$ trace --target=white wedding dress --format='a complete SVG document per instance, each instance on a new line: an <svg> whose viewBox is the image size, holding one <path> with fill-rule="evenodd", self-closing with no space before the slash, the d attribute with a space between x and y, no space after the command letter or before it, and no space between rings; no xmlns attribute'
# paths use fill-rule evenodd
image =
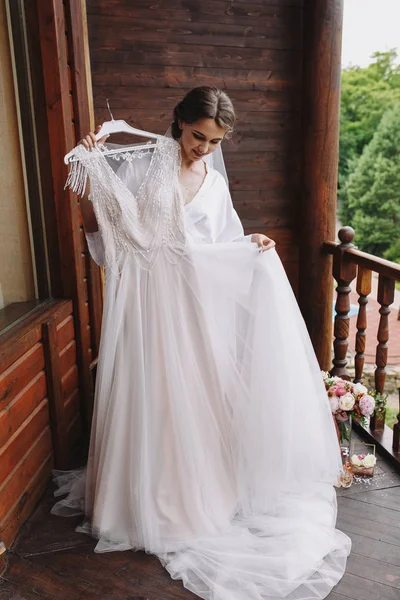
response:
<svg viewBox="0 0 400 600"><path fill-rule="evenodd" d="M62 515L84 513L87 519L81 529L98 538L97 552L141 549L157 555L173 578L181 579L188 589L206 600L304 600L324 598L343 575L351 540L336 528L336 495L334 487L342 464L337 439L320 370L299 308L276 249L261 253L244 233L223 177L210 167L198 194L185 206L179 181L180 145L173 139L161 137L154 151L111 167L101 150L77 149L80 159L70 174L69 185L81 191L89 174L91 195L99 225L98 233L87 235L90 252L97 263L105 265L105 294L103 323L88 464L82 472L57 473L58 494L69 493L51 511Z"/></svg>

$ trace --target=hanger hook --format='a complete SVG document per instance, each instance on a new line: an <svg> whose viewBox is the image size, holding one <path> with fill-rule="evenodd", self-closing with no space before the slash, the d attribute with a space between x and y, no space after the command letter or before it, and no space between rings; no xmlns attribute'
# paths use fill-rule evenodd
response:
<svg viewBox="0 0 400 600"><path fill-rule="evenodd" d="M111 111L108 98L106 100L108 110L110 114L112 122L113 120L114 122L114 118Z"/></svg>

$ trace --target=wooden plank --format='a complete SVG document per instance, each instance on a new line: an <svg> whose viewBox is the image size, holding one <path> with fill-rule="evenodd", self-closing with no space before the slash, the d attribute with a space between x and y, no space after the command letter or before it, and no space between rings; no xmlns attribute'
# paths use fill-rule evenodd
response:
<svg viewBox="0 0 400 600"><path fill-rule="evenodd" d="M391 587L390 583L386 584L382 584L361 576L353 575L349 573L345 573L344 577L335 588L335 592L333 593L339 594L339 597L349 598L353 600L398 600L399 594L398 590ZM331 595L326 598L327 600L331 600Z"/></svg>
<svg viewBox="0 0 400 600"><path fill-rule="evenodd" d="M48 399L44 398L37 408L33 411L18 430L10 437L5 446L0 449L0 482L4 481L19 464L25 455L29 448L31 448L49 424L49 418Z"/></svg>
<svg viewBox="0 0 400 600"><path fill-rule="evenodd" d="M61 381L64 404L65 404L67 400L76 389L78 388L79 384L78 370L76 365L73 365L69 371L64 376Z"/></svg>
<svg viewBox="0 0 400 600"><path fill-rule="evenodd" d="M300 117L297 113L289 112L264 112L236 111L236 127L239 132L243 130L248 132L255 131L264 131L269 133L276 132L289 132L293 135L299 135L301 128ZM159 126L160 119L165 125L165 132L167 127L172 119L172 111L161 106L159 110L151 113L146 108L118 108L118 118L124 119L137 127L152 131ZM108 108L104 107L97 107L97 116L100 122L109 118ZM257 151L250 156L257 154L260 158L271 153L266 152L264 148L260 147ZM83 229L81 229L81 250L87 252ZM223 146L224 156L230 154L228 145L224 142ZM296 157L296 161L299 161L299 157Z"/></svg>
<svg viewBox="0 0 400 600"><path fill-rule="evenodd" d="M0 582L0 600L40 600L40 596L39 596L31 590L28 581L25 586L20 582L14 584L4 580Z"/></svg>
<svg viewBox="0 0 400 600"><path fill-rule="evenodd" d="M32 512L39 499L42 495L50 476L53 464L52 461L52 456L50 456L39 469L22 496L20 500L10 512L5 520L1 525L0 530L0 535L6 545L9 546L16 536L20 528Z"/></svg>
<svg viewBox="0 0 400 600"><path fill-rule="evenodd" d="M44 462L48 462L52 456L52 441L50 429L47 426L32 447L28 449L20 464L0 487L1 500L0 507L0 523L6 519L8 514L15 505L20 503L23 496L29 484L34 478Z"/></svg>
<svg viewBox="0 0 400 600"><path fill-rule="evenodd" d="M286 20L281 27L277 27L272 23L248 26L244 24L226 24L222 27L219 23L211 22L202 23L196 20L191 22L179 21L168 22L162 21L154 21L149 18L143 18L127 19L123 17L111 16L91 15L89 22L89 37L90 45L100 45L104 48L114 48L125 49L129 48L132 40L159 43L161 38L166 43L178 43L190 45L196 45L199 49L203 45L210 45L228 47L269 48L288 50L301 49L301 24L299 19ZM118 36L113 35L118 30Z"/></svg>
<svg viewBox="0 0 400 600"><path fill-rule="evenodd" d="M342 520L340 520L338 526L342 531L350 536L352 541L352 553L361 556L374 559L395 566L400 567L400 539L395 544L382 541L378 533L366 532L370 535L359 535L349 530L351 528L343 524Z"/></svg>
<svg viewBox="0 0 400 600"><path fill-rule="evenodd" d="M130 553L129 557L124 553L113 553L104 558L101 554L94 554L91 547L85 546L78 547L55 554L46 555L40 554L32 556L29 559L33 564L51 569L53 573L63 577L66 582L73 579L78 589L84 591L83 586L90 584L93 591L99 593L98 598L112 598L116 600L126 600L128 592L134 598L173 600L196 598L193 594L184 589L181 582L172 580L154 556L147 556L140 552ZM117 572L119 576L111 578L111 574Z"/></svg>
<svg viewBox="0 0 400 600"><path fill-rule="evenodd" d="M82 423L82 419L79 413L72 421L68 423L67 429L67 433L68 439L70 446L76 445L77 442L82 440L82 434L83 428Z"/></svg>
<svg viewBox="0 0 400 600"><path fill-rule="evenodd" d="M0 410L4 409L37 375L44 367L44 358L43 347L41 343L37 343L32 347L26 353L8 368L7 370L0 374Z"/></svg>
<svg viewBox="0 0 400 600"><path fill-rule="evenodd" d="M59 355L60 365L60 373L63 378L76 363L76 340L71 340L68 345L63 348Z"/></svg>
<svg viewBox="0 0 400 600"><path fill-rule="evenodd" d="M27 352L41 339L41 326L44 319L51 315L58 321L63 318L72 311L72 304L70 300L49 300L48 302L44 302L22 320L15 326L10 328L7 332L0 334L0 373L2 373Z"/></svg>
<svg viewBox="0 0 400 600"><path fill-rule="evenodd" d="M243 191L248 190L250 191L254 188L263 190L264 194L268 190L274 190L285 187L288 187L288 182L284 172L282 171L257 172L253 173L254 177L253 179L247 177L246 172L247 171L235 170L230 177L230 189L233 191L238 190ZM295 182L294 179L290 183L292 187Z"/></svg>
<svg viewBox="0 0 400 600"><path fill-rule="evenodd" d="M56 574L53 570L37 564L32 563L31 561L20 557L12 553L9 557L9 566L7 572L4 577L5 581L16 584L19 582L29 581L29 588L40 597L49 600L57 599L62 600L99 600L99 590L95 583L86 582L88 583L74 581L73 586L61 575Z"/></svg>
<svg viewBox="0 0 400 600"><path fill-rule="evenodd" d="M357 494L357 498L358 500L367 504L371 504L376 506L388 508L398 512L400 512L400 487L391 488L382 490L378 490Z"/></svg>
<svg viewBox="0 0 400 600"><path fill-rule="evenodd" d="M395 532L394 535L400 536L400 523L398 511L388 508L360 502L357 498L343 496L339 499L339 508L341 516L348 516L350 518L359 516L361 514L368 524L370 522L372 527L375 523L389 526Z"/></svg>
<svg viewBox="0 0 400 600"><path fill-rule="evenodd" d="M101 78L93 77L95 107L101 106L103 110L106 105L106 99L109 98L110 104L114 111L119 108L140 109L146 108L151 113L161 110L172 112L174 107L190 89L190 86L184 89L176 88L153 87L149 89L144 88L138 89L133 86L120 86L116 87L104 85ZM299 111L301 103L301 97L290 90L284 90L279 92L263 91L254 92L250 90L232 90L226 89L237 111L267 112L272 111L284 112ZM155 133L166 133L163 124ZM96 115L96 122L101 121Z"/></svg>
<svg viewBox="0 0 400 600"><path fill-rule="evenodd" d="M70 313L62 322L57 325L57 347L60 354L75 338L74 320L72 315Z"/></svg>
<svg viewBox="0 0 400 600"><path fill-rule="evenodd" d="M63 469L67 467L68 461L68 445L66 423L64 404L61 383L61 378L56 324L53 319L49 319L43 325L43 341L45 353L47 388L48 392L50 417L54 454L54 461L56 468Z"/></svg>
<svg viewBox="0 0 400 600"><path fill-rule="evenodd" d="M28 385L15 397L13 401L0 412L0 449L36 408L46 395L46 379L44 370L36 375Z"/></svg>
<svg viewBox="0 0 400 600"><path fill-rule="evenodd" d="M136 42L134 38L126 50L105 48L100 45L92 45L90 54L93 63L135 64L144 66L151 65L180 66L215 68L245 68L263 70L283 70L289 73L297 73L301 67L301 52L297 50L280 50L265 48L244 48L220 47L218 53L212 45L202 45L200 54L181 44L164 44L160 42Z"/></svg>
<svg viewBox="0 0 400 600"><path fill-rule="evenodd" d="M381 561L354 554L350 554L348 559L346 572L352 575L356 575L375 582L390 586L397 589L397 594L399 594L400 584L400 567L381 562ZM338 589L339 593L341 591L339 583Z"/></svg>
<svg viewBox="0 0 400 600"><path fill-rule="evenodd" d="M72 423L76 418L80 416L79 409L79 390L77 387L66 400L64 405L65 413L65 420L67 424Z"/></svg>
<svg viewBox="0 0 400 600"><path fill-rule="evenodd" d="M189 3L184 0L169 0L165 2L159 1L149 3L148 0L135 0L135 4L128 0L107 0L107 2L88 2L88 15L118 16L128 19L146 18L160 21L165 20L169 21L210 22L223 24L245 24L249 25L262 24L269 26L284 27L288 21L301 19L301 5L278 5L272 6L266 3L238 2L211 0L202 0L202 2Z"/></svg>
<svg viewBox="0 0 400 600"><path fill-rule="evenodd" d="M92 71L94 80L101 81L102 85L113 86L126 86L151 88L156 87L179 88L197 87L203 85L211 85L222 87L230 91L237 90L266 91L279 92L290 90L293 94L300 91L300 71L294 77L284 71L261 70L216 68L188 67L149 65L144 69L142 65L103 63L92 63Z"/></svg>

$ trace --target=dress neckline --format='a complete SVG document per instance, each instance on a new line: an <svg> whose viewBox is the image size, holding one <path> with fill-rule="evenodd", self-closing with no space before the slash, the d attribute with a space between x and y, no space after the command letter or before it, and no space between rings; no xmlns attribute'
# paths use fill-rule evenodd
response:
<svg viewBox="0 0 400 600"><path fill-rule="evenodd" d="M204 190L204 187L209 177L209 167L206 162L202 159L205 169L205 174L201 184L189 202L188 202L183 205L185 209L191 205L199 196ZM179 183L182 189L187 189L182 186L183 185Z"/></svg>

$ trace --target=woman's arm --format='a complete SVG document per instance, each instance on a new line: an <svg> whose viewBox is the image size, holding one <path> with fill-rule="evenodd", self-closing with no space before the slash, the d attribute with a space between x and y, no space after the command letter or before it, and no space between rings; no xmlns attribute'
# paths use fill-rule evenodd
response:
<svg viewBox="0 0 400 600"><path fill-rule="evenodd" d="M84 229L87 234L98 232L98 225L92 203L89 199L90 191L90 182L88 177L86 188L84 193L80 199L80 205ZM96 141L96 135L102 126L98 126L95 132L89 132L79 143L84 145L88 150L92 150L95 145L98 144L104 143L108 136L104 136L98 141Z"/></svg>

